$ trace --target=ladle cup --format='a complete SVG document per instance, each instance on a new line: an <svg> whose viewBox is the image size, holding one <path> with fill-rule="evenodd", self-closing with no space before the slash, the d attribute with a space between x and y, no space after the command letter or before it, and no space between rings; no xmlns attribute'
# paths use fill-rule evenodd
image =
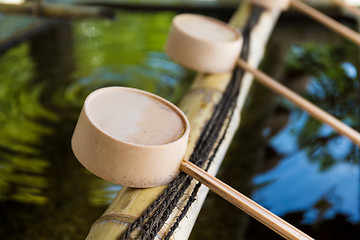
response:
<svg viewBox="0 0 360 240"><path fill-rule="evenodd" d="M213 45L227 45L228 41L213 37L208 39L208 35L214 36L226 31L219 32L217 28L209 28L206 35L202 35L200 30L207 26L199 24L207 20L207 25L214 24L221 27L231 29L233 32L233 27L229 26L224 23L221 25L210 18L208 17L201 19L201 22L192 26L192 31L186 31L178 32L177 35L181 34L180 39L187 39L187 46L179 46L183 48L175 50L169 47L177 48L172 42L174 38L172 35L174 31L170 31L166 50L171 58L181 64L199 72L209 72L214 73L218 70L212 71L210 65L205 64L210 61L205 53L210 52ZM229 62L229 66L233 66L237 65L255 76L255 80L260 82L279 94L285 97L317 119L331 126L338 132L346 136L356 144L360 146L360 134L356 131L315 105L260 71L253 68L242 60L237 58L236 59L230 58L234 62ZM204 42L209 42L212 44L207 44L208 49L203 49L197 52L199 61L204 61L202 66L199 64L194 64L186 58L177 57L176 53L179 52L184 56L193 54L193 48L187 48L193 38L198 38L193 44L197 44L199 38ZM172 29L175 28L186 29L188 24L179 25L184 21L178 21L178 19L189 18L188 14L180 14L174 18ZM213 55L214 62L217 62L217 59L222 59L228 56L227 52L216 51ZM198 32L193 26L199 27ZM191 18L194 22L196 18L192 16Z"/></svg>
<svg viewBox="0 0 360 240"><path fill-rule="evenodd" d="M89 170L98 176L112 182L126 186L142 188L147 187L153 187L167 184L174 179L180 170L193 177L230 202L283 236L290 239L312 239L269 211L254 202L235 190L188 161L183 160L189 135L190 126L186 116L176 106L157 96L140 90L120 87L111 87L97 90L89 95L86 99L72 138L72 148L77 159Z"/></svg>
<svg viewBox="0 0 360 240"><path fill-rule="evenodd" d="M129 187L144 188L153 187L167 184L178 175L180 164L185 155L190 129L189 122L181 110L169 102L153 94L133 88L117 87L107 87L92 92L86 99L77 123L72 139L72 146L75 156L85 167L96 175L111 182Z"/></svg>

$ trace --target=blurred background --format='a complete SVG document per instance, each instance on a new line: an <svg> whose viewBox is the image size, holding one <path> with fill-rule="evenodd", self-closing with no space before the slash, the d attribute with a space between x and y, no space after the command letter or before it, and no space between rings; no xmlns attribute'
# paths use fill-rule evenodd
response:
<svg viewBox="0 0 360 240"><path fill-rule="evenodd" d="M126 86L138 88L160 95L176 104L191 83L196 74L171 61L163 51L172 17L181 12L202 13L228 22L239 1L192 0L142 1L119 0L107 1L86 0L60 1L67 4L82 3L95 7L106 6L115 11L115 19L63 19L0 13L0 233L1 239L84 239L93 223L105 210L121 187L101 180L84 169L73 156L70 146L70 139L85 97L93 90L106 86ZM316 239L360 239L360 153L359 148L287 101L254 82L242 116L242 123L219 172L218 177ZM342 38L300 13L291 10L282 14L269 42L260 68L314 103L356 129L360 131L360 88L359 71L360 51L356 45ZM189 239L282 239L276 234L210 192ZM355 30L359 28L359 21L327 1L321 0L315 6L337 20Z"/></svg>

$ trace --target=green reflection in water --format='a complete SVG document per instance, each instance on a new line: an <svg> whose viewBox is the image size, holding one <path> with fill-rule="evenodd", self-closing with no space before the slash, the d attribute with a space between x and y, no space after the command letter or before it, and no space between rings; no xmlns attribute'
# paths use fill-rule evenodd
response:
<svg viewBox="0 0 360 240"><path fill-rule="evenodd" d="M0 60L0 107L1 111L0 120L0 145L1 153L0 172L1 178L0 199L5 200L10 199L23 202L42 204L48 201L41 191L47 187L46 179L41 175L49 164L46 160L40 157L39 140L39 135L50 134L54 132L49 128L36 121L41 118L48 119L54 119L55 115L43 107L39 100L39 96L42 90L41 86L37 86L30 91L25 91L30 88L30 85L33 75L34 65L31 60L27 55L29 44L24 44L3 56Z"/></svg>
<svg viewBox="0 0 360 240"><path fill-rule="evenodd" d="M119 12L116 22L100 21L78 21L71 25L64 23L32 41L15 48L0 57L0 210L4 221L0 228L0 235L10 239L84 239L91 225L103 212L106 204L114 197L118 187L101 180L85 170L75 159L70 148L70 140L80 109L85 98L92 90L105 86L116 85L135 87L156 93L176 103L192 77L182 68L167 59L163 49L172 13L151 14ZM309 44L295 47L287 59L292 71L309 71L316 79L325 96L318 94L306 96L340 118L359 128L358 88L350 88L351 84L359 85L358 76L352 77L351 73L344 71L348 63L357 67L356 60L349 58L355 47L343 50L343 46ZM243 127L232 145L228 159L222 166L223 180L246 194L250 195L253 189L250 180L257 171L272 168L279 161L280 156L266 148L266 141L263 137L263 130L268 126L266 121L271 102L267 91L256 86L258 92L251 97L256 100L243 117ZM270 231L254 224L236 209L212 194L198 220L202 231L194 231L191 239L240 239L245 236L249 239L275 238ZM307 125L300 131L299 146L307 148L310 155L318 152L317 158L309 158L320 163L321 169L325 170L334 165L339 159L328 161L329 157L322 146L335 135L313 136L313 132L321 127L309 117ZM259 104L266 113L253 111ZM345 158L343 160L357 162L358 158Z"/></svg>
<svg viewBox="0 0 360 240"><path fill-rule="evenodd" d="M359 92L360 86L358 68L355 66L359 66L357 50L356 46L345 41L341 44L322 44L310 43L299 46L293 46L286 59L288 64L288 71L296 72L303 71L310 75L309 80L308 90L304 95L305 97L318 106L355 129L360 130L360 107L359 109L360 97ZM307 151L309 160L313 162L318 162L321 170L326 170L340 162L350 162L354 164L359 164L359 159L355 158L358 147L353 143L350 150L343 151L348 153L338 158L331 152L330 146L337 148L332 142L340 136L332 129L325 128L324 124L311 117L308 116L302 129L294 131L298 133L297 140L298 147Z"/></svg>
<svg viewBox="0 0 360 240"><path fill-rule="evenodd" d="M160 95L174 102L178 101L183 91L184 86L178 83L178 79L184 78L185 73L183 68L169 60L163 52L170 22L175 13L148 14L140 13L129 13L122 12L117 15L118 24L114 24L106 21L102 22L92 21L80 22L75 25L76 38L75 42L77 46L76 51L76 56L78 68L73 78L81 79L69 87L67 97L81 105L85 94L89 91L103 86L123 84L121 85L143 89Z"/></svg>
<svg viewBox="0 0 360 240"><path fill-rule="evenodd" d="M158 94L176 103L194 75L169 60L163 52L166 37L173 13L156 13L146 14L119 12L117 21L77 21L72 24L63 21L53 28L28 42L10 50L0 58L0 211L4 220L0 228L0 236L10 239L84 239L91 225L103 212L106 206L120 188L96 177L83 168L74 157L70 147L70 139L85 97L92 91L100 87L109 86L126 86L140 88Z"/></svg>

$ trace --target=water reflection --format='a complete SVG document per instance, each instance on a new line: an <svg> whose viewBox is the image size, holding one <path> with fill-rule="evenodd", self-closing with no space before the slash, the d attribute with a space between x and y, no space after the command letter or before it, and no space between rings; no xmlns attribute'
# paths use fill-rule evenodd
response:
<svg viewBox="0 0 360 240"><path fill-rule="evenodd" d="M42 191L47 185L45 178L39 175L45 171L49 164L43 159L39 157L40 153L38 146L39 141L38 136L41 134L51 134L51 129L42 126L36 122L36 118L52 119L53 115L39 104L39 95L42 89L38 85L31 93L22 90L29 88L29 81L33 76L33 64L30 58L26 56L28 45L24 45L7 54L0 59L1 91L0 89L1 107L1 112L0 119L1 123L0 132L1 136L0 141L0 146L2 158L0 171L1 181L0 198L4 200L11 199L22 202L43 204L48 200L43 196ZM12 72L7 70L12 68ZM15 65L17 69L13 69ZM23 60L17 61L21 58Z"/></svg>
<svg viewBox="0 0 360 240"><path fill-rule="evenodd" d="M242 127L238 132L222 166L219 175L221 179L307 233L316 239L358 239L360 235L360 155L359 148L346 138L337 134L329 126L322 124L287 101L255 83L252 90L250 100L242 114ZM291 87L301 91L304 96L359 131L360 125L359 102L360 104L358 67L357 50L354 45L344 42L340 44L323 44L307 43L300 45L292 45L286 57L286 78L291 78L286 83ZM191 240L202 239L205 233L206 239L283 239L252 218L247 216L215 195L210 193L201 212L191 236Z"/></svg>
<svg viewBox="0 0 360 240"><path fill-rule="evenodd" d="M41 239L84 239L91 225L102 213L107 205L118 191L120 187L101 180L85 170L75 159L70 148L70 139L79 113L85 97L92 91L103 86L118 85L140 88L160 95L176 103L191 80L192 74L170 61L162 51L173 13L143 14L119 12L118 21L78 21L72 25L67 22L62 22L50 30L19 46L10 50L0 58L0 177L0 204L1 218L7 220L0 226L0 236L6 236L6 239L22 239L26 238Z"/></svg>
<svg viewBox="0 0 360 240"><path fill-rule="evenodd" d="M75 25L76 38L75 41L77 48L76 47L77 70L73 74L77 81L69 86L68 91L69 96L72 100L78 99L81 104L85 96L84 95L97 88L110 85L119 84L142 89L158 94L174 102L178 101L186 84L180 79L189 79L188 73L183 68L169 60L163 51L170 23L174 13L145 14L145 13L131 13L120 12L117 17L118 21L114 23L107 21L94 21L80 22ZM84 91L85 88L86 93L79 93L79 91ZM77 95L73 96L73 94L81 94L81 96Z"/></svg>
<svg viewBox="0 0 360 240"><path fill-rule="evenodd" d="M330 127L319 122L300 110L293 109L288 123L285 128L269 140L269 146L278 154L283 156L275 167L254 177L253 182L257 187L252 195L253 199L265 206L275 213L286 218L293 213L301 212L300 225L309 225L324 224L341 216L349 223L356 224L360 223L360 180L359 149L347 138L339 135ZM301 69L311 74L305 95L310 100L358 130L360 118L359 111L359 78L355 67L356 57L351 52L356 50L352 45L344 43L340 45L330 45L308 44L301 46L293 46L287 58L290 69Z"/></svg>
<svg viewBox="0 0 360 240"><path fill-rule="evenodd" d="M103 211L120 187L101 180L85 170L75 159L70 148L70 139L81 107L86 96L93 90L103 86L120 85L140 88L160 95L174 102L178 101L193 75L164 56L163 49L170 21L175 13L134 13L118 12L118 21L78 21L71 25L65 22L31 41L10 50L0 58L0 205L2 222L0 234L8 239L83 239L92 223ZM243 127L238 133L220 172L220 178L245 194L250 196L318 239L360 239L359 192L359 149L342 137L262 87L255 84L248 108L243 115L242 123ZM286 58L288 76L301 73L307 83L306 97L357 129L360 129L359 96L359 63L354 54L357 50L352 44L344 43L340 45L305 44L293 46ZM191 239L280 239L276 235L215 195L210 194L192 234Z"/></svg>
<svg viewBox="0 0 360 240"><path fill-rule="evenodd" d="M271 140L270 145L278 152L285 156L277 166L269 171L259 175L254 178L254 184L263 186L253 193L253 199L262 204L281 216L287 213L299 211L305 212L304 223L308 224L334 217L338 212L348 216L350 221L355 223L360 221L359 197L360 184L359 186L359 168L353 163L345 161L345 157L351 152L352 144L346 137L337 137L324 146L324 150L327 154L326 159L316 160L317 154L312 155L313 159L309 159L308 153L304 150L298 148L296 131L302 128L308 117L303 114L293 113L290 118L290 124L280 133ZM329 205L324 209L319 210L316 204L325 198Z"/></svg>

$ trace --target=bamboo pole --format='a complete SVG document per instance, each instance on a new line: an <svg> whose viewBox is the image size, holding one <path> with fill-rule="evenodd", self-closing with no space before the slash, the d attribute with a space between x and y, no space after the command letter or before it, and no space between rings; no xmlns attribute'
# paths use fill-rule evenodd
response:
<svg viewBox="0 0 360 240"><path fill-rule="evenodd" d="M112 19L114 18L114 12L108 8L100 7L90 7L69 5L51 4L45 3L29 2L24 4L18 5L4 4L0 4L0 12L11 14L20 14L42 16L48 17L65 18L96 18L101 19L105 18Z"/></svg>
<svg viewBox="0 0 360 240"><path fill-rule="evenodd" d="M93 225L86 239L116 240L118 236L124 232L129 224L139 217L144 210L162 193L165 187L161 187L148 189L135 189L123 187L114 200L105 212ZM192 85L183 98L179 106L187 116L191 126L191 132L187 150L186 157L190 156L205 124L211 116L215 106L219 101L231 77L231 73L222 73L220 74L198 74ZM262 58L266 43L281 12L277 10L267 10L261 16L258 25L254 27L251 33L249 63L253 67L257 67ZM245 73L243 80L237 106L233 117L230 123L225 140L223 141L213 162L208 171L213 177L217 172L240 122L240 113L253 80L252 74ZM195 201L187 214L187 218L180 222L180 226L171 239L187 239L189 236L208 191L207 187L201 186ZM165 224L158 234L157 238L161 239L168 231L180 213L180 209L184 206L196 183L194 180L180 201L178 208L175 209ZM252 7L249 3L243 2L232 18L231 24L237 27L243 27L251 13Z"/></svg>
<svg viewBox="0 0 360 240"><path fill-rule="evenodd" d="M270 36L280 14L279 10L268 10L262 14L258 23L252 30L250 36L250 54L248 60L249 64L256 68L260 62L264 53L265 47L269 37ZM228 148L239 125L240 121L240 115L253 80L253 75L245 73L243 80L240 93L234 115L230 123L225 140L221 145L213 163L208 171L213 176L215 176L220 166ZM222 93L225 89L225 85L230 78L230 74L216 74L210 75L201 74L196 78L192 87L186 95L180 105L190 109L194 104L189 94L196 96L202 90L219 88ZM204 202L209 189L203 185L195 199L197 199L187 213L187 218L180 222L178 229L173 236L173 239L188 239L192 228L195 222L202 205ZM241 29L250 17L252 6L247 4L242 4L230 20L230 24ZM180 202L179 208L175 209L158 236L160 240L176 220L182 208L191 194L192 190L196 183L194 180L191 188L186 192ZM201 114L197 115L199 111L194 108L194 119ZM206 122L198 123L203 126L207 123ZM192 120L190 122L192 127ZM201 110L201 102L200 107Z"/></svg>
<svg viewBox="0 0 360 240"><path fill-rule="evenodd" d="M318 21L332 30L342 35L350 40L359 46L360 46L360 35L356 32L351 29L348 28L336 21L324 14L311 7L304 3L299 0L291 0L291 5L298 10Z"/></svg>
<svg viewBox="0 0 360 240"><path fill-rule="evenodd" d="M298 106L306 111L312 116L320 121L325 123L329 125L334 128L338 132L346 136L356 144L360 147L360 133L355 130L323 110L302 97L262 72L251 67L242 60L238 60L238 65L242 68L254 75L255 79L271 89L277 93L285 97Z"/></svg>
<svg viewBox="0 0 360 240"><path fill-rule="evenodd" d="M347 3L343 0L333 0L336 4L342 7L346 10L353 14L355 17L360 18L360 9L357 7L352 6Z"/></svg>

